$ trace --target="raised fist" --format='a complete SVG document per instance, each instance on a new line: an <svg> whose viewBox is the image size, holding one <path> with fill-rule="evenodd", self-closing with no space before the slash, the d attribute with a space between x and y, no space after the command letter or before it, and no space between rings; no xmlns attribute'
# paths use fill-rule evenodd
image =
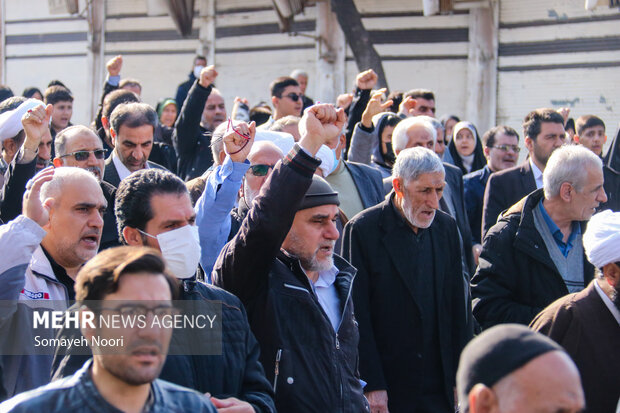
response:
<svg viewBox="0 0 620 413"><path fill-rule="evenodd" d="M211 65L204 68L203 68L200 74L199 83L201 86L206 88L212 84L215 80L218 75L218 73L215 69L215 65Z"/></svg>
<svg viewBox="0 0 620 413"><path fill-rule="evenodd" d="M360 73L356 76L356 85L359 89L364 90L368 90L374 88L377 82L378 78L377 74L371 69L366 70Z"/></svg>

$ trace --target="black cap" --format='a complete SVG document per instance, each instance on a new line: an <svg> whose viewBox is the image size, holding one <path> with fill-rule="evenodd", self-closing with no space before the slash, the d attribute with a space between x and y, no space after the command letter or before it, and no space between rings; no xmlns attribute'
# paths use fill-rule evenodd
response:
<svg viewBox="0 0 620 413"><path fill-rule="evenodd" d="M547 337L531 330L525 326L516 324L504 324L490 328L471 341L462 352L457 373L457 384L458 396L462 412L469 412L468 394L475 385L480 383L490 387L506 376L523 366L538 356L551 351L563 351L562 347Z"/></svg>
<svg viewBox="0 0 620 413"><path fill-rule="evenodd" d="M321 177L315 174L313 177L312 182L304 197L298 210L301 210L311 208L322 205L331 204L338 205L340 204L337 192L330 186L328 182Z"/></svg>

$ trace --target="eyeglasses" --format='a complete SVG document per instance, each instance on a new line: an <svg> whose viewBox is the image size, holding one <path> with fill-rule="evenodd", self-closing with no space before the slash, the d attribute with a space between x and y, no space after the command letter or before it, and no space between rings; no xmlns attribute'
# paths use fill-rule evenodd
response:
<svg viewBox="0 0 620 413"><path fill-rule="evenodd" d="M504 152L509 152L507 151L511 150L516 153L519 153L520 151L520 147L516 145L495 145L497 146L492 146L488 148L495 148L500 150Z"/></svg>
<svg viewBox="0 0 620 413"><path fill-rule="evenodd" d="M284 95L281 97L286 97L290 98L293 102L297 102L298 100L302 98L302 94L288 93L290 94Z"/></svg>
<svg viewBox="0 0 620 413"><path fill-rule="evenodd" d="M247 135L241 133L236 129L235 128L231 118L228 118L228 122L227 126L226 135L228 135L228 130L231 129L238 135L246 140L248 140L250 139L250 135L249 134Z"/></svg>
<svg viewBox="0 0 620 413"><path fill-rule="evenodd" d="M141 305L137 305L133 304L131 305L124 305L114 308L104 307L100 307L99 310L104 311L109 311L120 315L123 317L146 317L150 313L159 318L172 315L179 314L179 310L177 308L163 305L152 308Z"/></svg>
<svg viewBox="0 0 620 413"><path fill-rule="evenodd" d="M276 165L257 164L255 165L251 165L249 169L253 176L265 176L268 174L269 170L274 168L275 166Z"/></svg>
<svg viewBox="0 0 620 413"><path fill-rule="evenodd" d="M85 150L79 151L74 152L59 156L61 158L70 156L74 157L76 161L86 161L89 157L91 153L93 153L96 159L104 159L106 152L104 149L95 149L97 150L89 151Z"/></svg>

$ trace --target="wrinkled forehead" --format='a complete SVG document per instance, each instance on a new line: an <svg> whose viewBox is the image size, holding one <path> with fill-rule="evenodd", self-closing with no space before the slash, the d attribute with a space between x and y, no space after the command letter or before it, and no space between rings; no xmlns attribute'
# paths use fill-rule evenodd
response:
<svg viewBox="0 0 620 413"><path fill-rule="evenodd" d="M103 149L103 145L100 138L93 133L87 132L79 132L66 138L66 145L65 143L66 152L69 153L81 150L88 150Z"/></svg>

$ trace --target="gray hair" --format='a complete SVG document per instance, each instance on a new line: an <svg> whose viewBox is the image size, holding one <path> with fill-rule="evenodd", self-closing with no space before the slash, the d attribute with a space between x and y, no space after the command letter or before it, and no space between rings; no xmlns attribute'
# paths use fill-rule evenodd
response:
<svg viewBox="0 0 620 413"><path fill-rule="evenodd" d="M402 178L405 182L409 182L418 179L419 176L426 173L441 173L445 175L445 170L441 160L435 152L427 148L422 147L406 148L400 152L393 167L393 178Z"/></svg>
<svg viewBox="0 0 620 413"><path fill-rule="evenodd" d="M416 116L425 120L426 120L431 123L433 127L437 130L442 130L440 131L445 132L445 128L443 124L438 119L428 116L424 115Z"/></svg>
<svg viewBox="0 0 620 413"><path fill-rule="evenodd" d="M395 152L404 150L407 146L409 139L407 132L412 128L416 127L420 127L426 130L431 136L433 140L433 144L435 144L437 139L437 134L436 130L430 122L418 116L419 117L410 117L405 119L398 123L393 131L392 138L392 145Z"/></svg>
<svg viewBox="0 0 620 413"><path fill-rule="evenodd" d="M301 118L297 116L293 115L289 115L274 121L273 123L269 128L269 130L273 131L284 132L283 128L290 125L298 125L300 121Z"/></svg>
<svg viewBox="0 0 620 413"><path fill-rule="evenodd" d="M211 148L214 165L219 165L219 155L224 149L224 136L226 133L228 126L228 122L221 122L215 129L212 134L211 141ZM233 120L231 124L236 125L241 122L240 121Z"/></svg>
<svg viewBox="0 0 620 413"><path fill-rule="evenodd" d="M592 167L602 169L603 165L601 160L598 156L588 149L579 145L568 145L559 148L552 153L543 172L543 182L545 198L550 199L559 195L562 183L569 183L574 187L576 191L581 192L587 181L587 175L588 167Z"/></svg>
<svg viewBox="0 0 620 413"><path fill-rule="evenodd" d="M309 78L308 73L300 69L296 69L292 71L290 75L291 78L297 78L298 76L302 76L306 78Z"/></svg>
<svg viewBox="0 0 620 413"><path fill-rule="evenodd" d="M76 136L83 134L91 134L99 140L100 139L96 133L91 129L85 126L81 125L74 125L66 128L56 135L54 142L55 152L55 157L60 157L67 154L65 148L68 140Z"/></svg>
<svg viewBox="0 0 620 413"><path fill-rule="evenodd" d="M84 169L76 167L63 167L54 168L54 172L52 180L44 183L43 184L40 191L40 199L42 203L49 198L58 198L62 192L65 185L82 181L89 180L93 182L99 188L99 183L93 174Z"/></svg>

